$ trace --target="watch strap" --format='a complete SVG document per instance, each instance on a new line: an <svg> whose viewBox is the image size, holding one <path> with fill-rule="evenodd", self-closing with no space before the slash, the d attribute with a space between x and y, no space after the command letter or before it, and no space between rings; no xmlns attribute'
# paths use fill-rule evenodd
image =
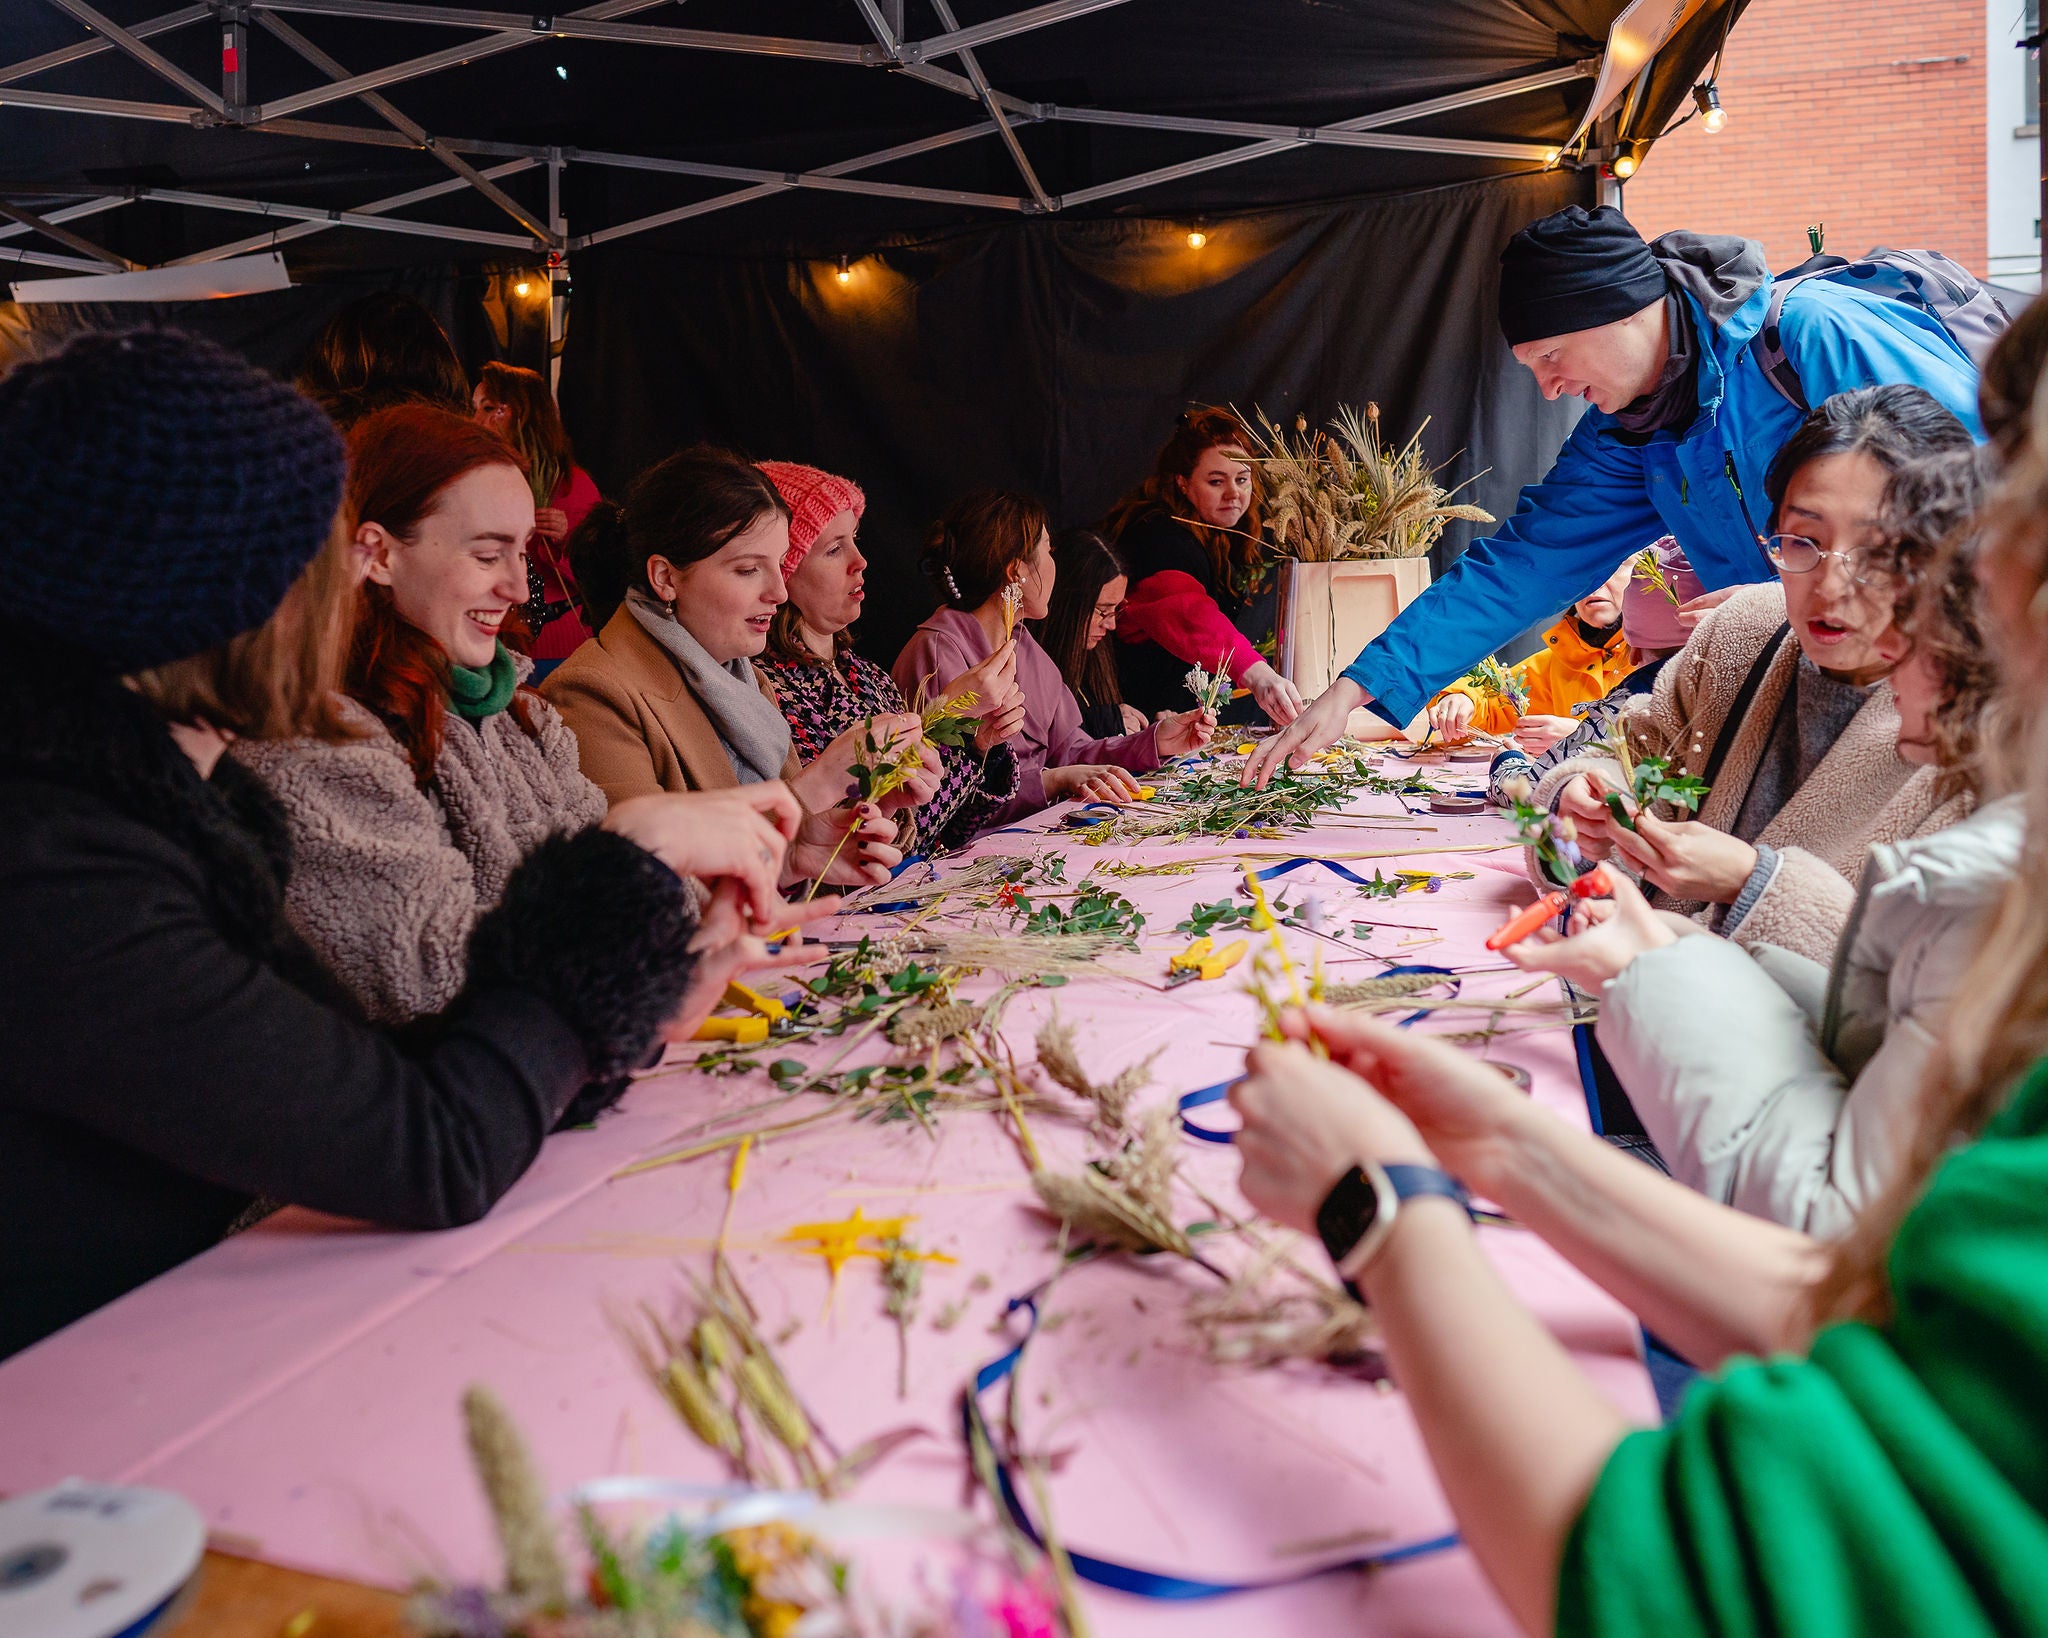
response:
<svg viewBox="0 0 2048 1638"><path fill-rule="evenodd" d="M1399 1163L1383 1166L1369 1162L1350 1168L1326 1196L1317 1214L1317 1230L1348 1291L1357 1299L1356 1276L1373 1261L1391 1231L1402 1201L1432 1195L1450 1199L1470 1214L1469 1194L1457 1180L1434 1166Z"/></svg>

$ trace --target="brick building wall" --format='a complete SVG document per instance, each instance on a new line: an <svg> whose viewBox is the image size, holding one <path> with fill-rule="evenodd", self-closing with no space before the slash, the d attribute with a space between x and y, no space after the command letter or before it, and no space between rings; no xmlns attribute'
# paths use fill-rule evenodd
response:
<svg viewBox="0 0 2048 1638"><path fill-rule="evenodd" d="M1696 118L1656 144L1624 191L1624 210L1646 238L1678 227L1736 233L1762 241L1775 270L1806 258L1808 223L1825 222L1827 250L1852 257L1877 244L1940 249L1980 276L1986 274L1986 5L2003 6L2009 0L1754 0L1731 31L1719 84L1729 119L1724 131L1708 135Z"/></svg>

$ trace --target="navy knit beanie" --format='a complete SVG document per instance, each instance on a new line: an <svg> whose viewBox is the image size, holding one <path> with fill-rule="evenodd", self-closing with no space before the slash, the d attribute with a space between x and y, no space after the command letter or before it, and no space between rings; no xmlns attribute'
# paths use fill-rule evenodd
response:
<svg viewBox="0 0 2048 1638"><path fill-rule="evenodd" d="M1500 324L1509 346L1594 328L1632 316L1667 294L1667 277L1639 234L1618 210L1605 206L1589 211L1573 205L1531 224L1513 236L1500 257Z"/></svg>
<svg viewBox="0 0 2048 1638"><path fill-rule="evenodd" d="M0 442L14 478L0 488L0 587L16 613L42 637L124 674L194 655L263 624L326 539L344 493L345 451L338 431L311 401L212 342L174 330L82 334L47 358L21 364L0 380Z"/></svg>

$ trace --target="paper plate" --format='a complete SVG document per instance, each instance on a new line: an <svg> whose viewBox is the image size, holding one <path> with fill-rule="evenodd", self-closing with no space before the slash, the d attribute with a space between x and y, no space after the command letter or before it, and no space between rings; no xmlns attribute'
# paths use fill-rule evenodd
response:
<svg viewBox="0 0 2048 1638"><path fill-rule="evenodd" d="M55 1487L0 1503L0 1638L138 1638L178 1609L202 1559L206 1529L199 1513L182 1498L169 1492L68 1480Z"/></svg>

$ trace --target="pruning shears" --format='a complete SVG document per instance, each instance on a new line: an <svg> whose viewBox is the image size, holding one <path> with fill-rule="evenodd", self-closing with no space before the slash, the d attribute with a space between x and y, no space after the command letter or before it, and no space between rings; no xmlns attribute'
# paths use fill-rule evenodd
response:
<svg viewBox="0 0 2048 1638"><path fill-rule="evenodd" d="M1596 867L1575 879L1569 887L1544 894L1531 905L1510 919L1484 942L1488 951L1498 951L1522 941L1563 911L1572 900L1611 897L1614 884L1602 865Z"/></svg>
<svg viewBox="0 0 2048 1638"><path fill-rule="evenodd" d="M1205 935L1194 940L1182 954L1170 958L1167 988L1175 988L1187 983L1218 979L1243 959L1248 950L1248 941L1241 938L1218 950L1212 937Z"/></svg>
<svg viewBox="0 0 2048 1638"><path fill-rule="evenodd" d="M727 984L721 1004L745 1009L741 1015L711 1017L699 1026L691 1039L701 1041L729 1041L742 1046L761 1045L772 1035L794 1034L796 1026L787 1007L780 999L760 993L735 979Z"/></svg>

